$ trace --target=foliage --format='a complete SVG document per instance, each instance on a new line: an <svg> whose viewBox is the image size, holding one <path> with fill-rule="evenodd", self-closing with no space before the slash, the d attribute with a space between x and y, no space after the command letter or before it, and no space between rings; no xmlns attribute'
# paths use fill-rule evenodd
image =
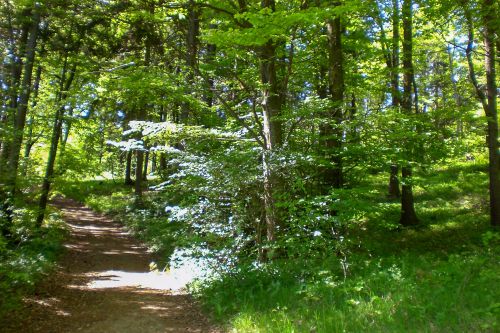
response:
<svg viewBox="0 0 500 333"><path fill-rule="evenodd" d="M17 214L14 225L14 236L16 243L9 242L1 236L0 238L0 313L3 315L8 311L18 306L23 296L27 293L32 292L36 283L47 275L54 266L56 260L62 251L62 243L66 233L60 215L56 212L51 213L47 222L47 228L38 232L33 230L33 215L36 213L34 207L27 206L22 210L17 212Z"/></svg>

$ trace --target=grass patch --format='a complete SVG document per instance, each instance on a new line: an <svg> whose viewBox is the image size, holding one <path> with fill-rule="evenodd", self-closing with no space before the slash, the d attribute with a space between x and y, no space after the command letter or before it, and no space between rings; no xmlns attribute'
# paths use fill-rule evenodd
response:
<svg viewBox="0 0 500 333"><path fill-rule="evenodd" d="M245 269L216 281L210 281L193 286L193 291L205 306L222 323L235 332L445 332L494 332L500 330L500 267L498 258L500 254L500 236L490 228L487 205L487 179L485 165L461 164L418 175L415 188L417 213L423 224L418 228L400 229L398 223L400 203L385 199L387 175L375 175L355 189L356 204L365 208L364 218L350 225L348 233L350 274L344 278L337 257L329 256L318 261L290 260L274 263L262 269Z"/></svg>

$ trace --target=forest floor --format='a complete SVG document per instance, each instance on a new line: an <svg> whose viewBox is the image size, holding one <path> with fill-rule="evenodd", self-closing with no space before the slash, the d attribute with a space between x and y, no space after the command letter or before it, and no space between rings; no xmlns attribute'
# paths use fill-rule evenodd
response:
<svg viewBox="0 0 500 333"><path fill-rule="evenodd" d="M188 294L168 285L168 279L164 279L164 273L150 271L150 264L155 258L118 223L83 206L69 199L58 199L53 203L57 208L61 209L71 234L65 244L66 250L59 263L57 269L38 285L34 294L25 298L23 306L3 320L0 326L0 331L5 333L16 332L96 332L119 333L138 332L144 333L161 332L218 332L218 329L212 326Z"/></svg>

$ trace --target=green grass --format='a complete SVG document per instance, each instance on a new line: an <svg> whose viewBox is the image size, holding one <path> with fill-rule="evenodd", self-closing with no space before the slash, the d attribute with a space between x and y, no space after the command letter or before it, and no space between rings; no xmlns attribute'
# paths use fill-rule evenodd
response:
<svg viewBox="0 0 500 333"><path fill-rule="evenodd" d="M348 206L353 205L361 212L348 226L346 236L346 251L350 274L344 276L339 259L334 253L309 258L278 260L259 269L245 267L217 279L194 284L191 290L210 314L230 331L237 332L444 332L500 332L500 235L489 227L486 165L482 163L453 163L448 167L437 167L416 174L414 188L417 213L421 221L419 228L400 228L398 224L400 208L399 202L387 199L385 193L388 174L371 175L365 182L342 194ZM131 189L111 182L86 182L77 184L66 184L61 192L78 199L97 210L118 215L155 249L164 249L176 241L163 222L148 214L155 206L150 202L141 210L131 210Z"/></svg>
<svg viewBox="0 0 500 333"><path fill-rule="evenodd" d="M351 224L348 232L350 273L344 278L337 256L330 256L318 261L304 259L275 262L263 270L248 269L216 281L206 282L192 288L197 296L218 321L226 324L229 330L237 332L500 332L500 235L490 229L488 217L486 165L469 163L440 168L418 175L415 188L417 212L422 224L419 228L398 229L399 203L385 199L386 181L387 175L376 175L353 191L358 206L366 207L366 213L360 221Z"/></svg>

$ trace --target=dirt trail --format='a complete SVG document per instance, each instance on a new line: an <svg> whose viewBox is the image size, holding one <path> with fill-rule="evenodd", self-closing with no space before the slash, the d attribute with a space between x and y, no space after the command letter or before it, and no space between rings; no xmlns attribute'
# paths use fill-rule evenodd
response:
<svg viewBox="0 0 500 333"><path fill-rule="evenodd" d="M55 201L54 205L62 210L71 232L70 236L65 245L67 250L60 262L57 271L40 284L35 294L25 300L25 306L0 326L0 332L11 333L38 332L135 333L186 332L218 332L200 312L188 295L172 292L161 277L150 272L149 265L153 257L117 223L73 201L64 199Z"/></svg>

